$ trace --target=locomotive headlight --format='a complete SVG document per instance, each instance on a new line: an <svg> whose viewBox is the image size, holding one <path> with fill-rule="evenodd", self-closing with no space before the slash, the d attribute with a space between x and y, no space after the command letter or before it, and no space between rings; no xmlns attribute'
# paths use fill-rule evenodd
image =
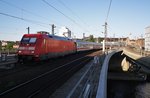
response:
<svg viewBox="0 0 150 98"><path fill-rule="evenodd" d="M23 51L18 51L20 53Z"/></svg>
<svg viewBox="0 0 150 98"><path fill-rule="evenodd" d="M19 50L24 50L26 48L24 47L19 47Z"/></svg>
<svg viewBox="0 0 150 98"><path fill-rule="evenodd" d="M31 51L32 55L34 52L35 51Z"/></svg>

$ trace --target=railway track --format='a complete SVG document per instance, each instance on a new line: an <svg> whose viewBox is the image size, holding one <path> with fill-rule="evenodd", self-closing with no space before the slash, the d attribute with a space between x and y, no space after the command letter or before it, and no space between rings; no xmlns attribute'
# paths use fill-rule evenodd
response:
<svg viewBox="0 0 150 98"><path fill-rule="evenodd" d="M53 67L55 68L52 68L52 66L47 66L51 64L52 64L53 61L48 62L50 63L45 63L45 64L41 66L41 65L37 67L38 69L38 70L33 70L36 71L41 74L36 75L36 77L28 79L26 82L19 83L15 86L11 87L11 88L6 90L2 92L1 92L0 96L3 98L12 97L18 98L19 97L24 98L28 97L30 98L35 96L35 98L37 98L37 96L43 96L43 89L46 93L45 88L50 89L47 91L52 91L48 93L45 94L49 94L52 93L59 85L60 80L61 82L65 81L68 76L69 78L71 74L72 74L80 68L78 67L82 67L87 62L91 59L92 59L92 56L85 56L81 58L75 60L75 56L74 56L72 61L70 61L71 58L69 56L69 58L65 60L62 57L60 60L57 60L54 62L61 61L62 58L61 66L60 65L60 64L58 65L58 63L53 64ZM83 55L82 56L86 54L90 54L92 52L87 52L89 53L83 53L79 56ZM42 67L46 71L39 72L39 71ZM68 61L69 59L70 62L66 63L66 60ZM77 55L76 58L78 58L78 55L79 54L74 54ZM54 67L55 65L59 66L60 67ZM47 68L44 68L45 66ZM26 94L24 93L27 92ZM27 70L26 72L28 72ZM32 73L31 71L30 73ZM25 76L27 76L26 74ZM57 82L58 80L59 82ZM48 87L50 88L47 88ZM23 95L25 96L22 96Z"/></svg>
<svg viewBox="0 0 150 98"><path fill-rule="evenodd" d="M10 65L15 63L15 67L11 69L3 68L5 69L0 69L0 78L8 76L16 73L17 74L20 72L28 70L33 70L35 68L39 69L43 68L43 64L44 66L48 66L48 68L50 64L52 68L52 65L56 66L60 66L60 64L56 63L58 65L55 65L55 62L52 61L54 60L57 62L58 60L58 62L62 62L62 64L66 64L65 63L73 60L79 57L80 56L86 55L87 54L92 52L90 51L88 52L83 52L76 54L70 55L66 57L61 58L57 58L60 60L54 59L40 62L33 62L22 64L16 62L18 61L5 62L4 66L5 65ZM65 60L66 59L68 60Z"/></svg>

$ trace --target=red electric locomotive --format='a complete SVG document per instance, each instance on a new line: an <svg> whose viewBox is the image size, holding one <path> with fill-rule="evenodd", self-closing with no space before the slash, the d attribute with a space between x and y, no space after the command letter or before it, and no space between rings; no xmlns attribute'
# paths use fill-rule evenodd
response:
<svg viewBox="0 0 150 98"><path fill-rule="evenodd" d="M75 53L77 48L76 49L76 45L75 42L68 38L64 37L57 36L53 35L49 35L48 33L44 31L41 31L36 34L26 34L23 36L19 46L18 53L18 57L19 61L21 60L25 61L26 60L35 60L33 61L45 60L51 58L62 56L73 53Z"/></svg>

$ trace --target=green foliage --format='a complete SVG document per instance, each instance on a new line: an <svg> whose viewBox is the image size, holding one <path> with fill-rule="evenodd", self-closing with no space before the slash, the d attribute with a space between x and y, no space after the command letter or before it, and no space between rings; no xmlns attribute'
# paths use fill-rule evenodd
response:
<svg viewBox="0 0 150 98"><path fill-rule="evenodd" d="M88 36L90 37L90 41L93 42L95 42L94 36L92 35Z"/></svg>
<svg viewBox="0 0 150 98"><path fill-rule="evenodd" d="M88 39L86 39L86 41L93 42L95 42L95 40L93 35L90 35Z"/></svg>
<svg viewBox="0 0 150 98"><path fill-rule="evenodd" d="M8 50L6 49L11 50L13 49L13 44L14 46L15 42L8 42L5 49Z"/></svg>
<svg viewBox="0 0 150 98"><path fill-rule="evenodd" d="M93 34L92 36L91 34L90 36L83 40L86 40L84 41L94 42L98 42L99 43L103 41L104 39L105 38L97 37L99 38L94 38Z"/></svg>
<svg viewBox="0 0 150 98"><path fill-rule="evenodd" d="M99 43L103 41L104 39L105 38L98 37L98 41Z"/></svg>

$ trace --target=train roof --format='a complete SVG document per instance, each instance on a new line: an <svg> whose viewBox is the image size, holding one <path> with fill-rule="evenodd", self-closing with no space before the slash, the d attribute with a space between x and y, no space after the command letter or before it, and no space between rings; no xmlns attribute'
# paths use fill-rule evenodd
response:
<svg viewBox="0 0 150 98"><path fill-rule="evenodd" d="M47 37L59 40L72 40L67 37L63 37L55 35L50 34L49 32L43 31L39 31L36 33L41 34L43 34L49 36Z"/></svg>
<svg viewBox="0 0 150 98"><path fill-rule="evenodd" d="M25 34L23 35L27 37L32 36L43 36L54 39L61 40L73 40L68 38L69 37L63 37L55 35L52 35L46 32L42 33L37 32L39 33L35 34Z"/></svg>
<svg viewBox="0 0 150 98"><path fill-rule="evenodd" d="M49 34L48 37L51 38L57 39L60 40L72 40L67 37L64 37L53 35Z"/></svg>

